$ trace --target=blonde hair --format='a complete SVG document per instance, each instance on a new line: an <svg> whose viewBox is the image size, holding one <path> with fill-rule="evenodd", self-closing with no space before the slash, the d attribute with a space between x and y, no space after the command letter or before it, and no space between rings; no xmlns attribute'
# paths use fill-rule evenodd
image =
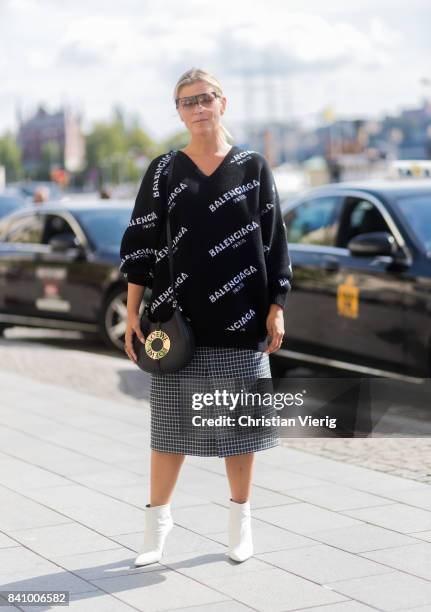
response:
<svg viewBox="0 0 431 612"><path fill-rule="evenodd" d="M223 92L219 82L212 74L202 69L192 68L181 75L174 88L174 101L176 101L180 91L183 86L192 84L198 81L203 81L212 86L219 95L223 97ZM224 125L220 121L220 128L221 134L226 143L235 141L233 137Z"/></svg>

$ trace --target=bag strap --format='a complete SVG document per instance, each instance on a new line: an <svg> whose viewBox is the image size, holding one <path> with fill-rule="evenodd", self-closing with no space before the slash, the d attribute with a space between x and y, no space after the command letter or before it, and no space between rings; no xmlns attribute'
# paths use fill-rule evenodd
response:
<svg viewBox="0 0 431 612"><path fill-rule="evenodd" d="M181 309L178 303L178 300L174 285L174 271L173 258L172 243L171 230L169 218L169 210L168 206L169 194L169 189L172 182L172 178L175 158L177 151L171 149L172 155L168 165L168 175L166 183L166 229L168 250L169 260L169 270L172 290L174 299L172 304L173 308L178 307L180 311Z"/></svg>

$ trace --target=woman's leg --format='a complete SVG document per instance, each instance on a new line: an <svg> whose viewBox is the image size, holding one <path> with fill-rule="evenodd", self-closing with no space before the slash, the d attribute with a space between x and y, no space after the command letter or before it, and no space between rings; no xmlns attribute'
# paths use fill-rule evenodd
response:
<svg viewBox="0 0 431 612"><path fill-rule="evenodd" d="M252 478L254 462L254 452L243 454L225 457L226 471L228 478L231 491L231 497L234 502L241 503L248 501L251 491Z"/></svg>
<svg viewBox="0 0 431 612"><path fill-rule="evenodd" d="M151 484L150 503L151 506L159 506L169 503L177 480L180 469L185 458L184 454L157 451L151 449L151 475L150 480Z"/></svg>

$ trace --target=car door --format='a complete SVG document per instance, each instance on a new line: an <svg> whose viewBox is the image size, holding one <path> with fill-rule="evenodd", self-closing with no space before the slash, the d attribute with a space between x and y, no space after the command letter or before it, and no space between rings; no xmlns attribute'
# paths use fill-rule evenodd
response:
<svg viewBox="0 0 431 612"><path fill-rule="evenodd" d="M93 294L97 292L98 283L94 283L90 270L91 266L88 262L88 246L82 233L73 221L67 214L45 212L43 216L44 220L44 230L42 240L42 248L38 254L36 265L35 274L37 281L38 291L36 306L41 316L52 318L81 321L94 319L94 307L95 299ZM54 244L56 239L68 240L69 248L60 249Z"/></svg>
<svg viewBox="0 0 431 612"><path fill-rule="evenodd" d="M350 239L357 235L372 232L386 231L393 235L396 242L399 231L389 212L382 202L373 196L360 194L345 196L336 245L341 247L339 258L339 269L336 279L337 286L331 289L333 300L333 310L336 314L336 324L333 330L332 345L337 352L337 357L352 364L386 370L402 370L405 357L404 330L405 323L404 316L405 292L409 282L406 269L401 266L394 266L392 258L388 256L353 255L347 248Z"/></svg>
<svg viewBox="0 0 431 612"><path fill-rule="evenodd" d="M11 317L20 317L34 315L34 307L37 291L37 285L35 275L35 267L38 254L40 252L43 229L43 220L37 211L20 215L8 222L0 244L0 310L7 316L2 319L18 323L18 318L12 321Z"/></svg>
<svg viewBox="0 0 431 612"><path fill-rule="evenodd" d="M339 250L335 244L341 200L340 196L331 194L312 197L302 200L285 214L284 219L286 227L293 270L293 287L288 297L286 317L286 349L319 355L326 352L332 341L332 329L336 322L336 316L333 306L333 296L328 288L333 284L332 278L337 275Z"/></svg>

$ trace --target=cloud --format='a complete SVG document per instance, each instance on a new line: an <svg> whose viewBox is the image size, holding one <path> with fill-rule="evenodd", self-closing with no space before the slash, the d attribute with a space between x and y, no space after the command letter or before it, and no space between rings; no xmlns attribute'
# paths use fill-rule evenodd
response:
<svg viewBox="0 0 431 612"><path fill-rule="evenodd" d="M102 64L103 62L103 57L97 50L87 49L76 43L71 42L64 45L60 50L57 56L56 61L59 66L63 64L74 66L84 66Z"/></svg>
<svg viewBox="0 0 431 612"><path fill-rule="evenodd" d="M172 92L175 82L184 71L194 66L206 68L217 76L232 95L228 104L238 117L246 106L249 92L253 88L255 108L261 118L270 113L265 105L266 84L280 83L289 93L289 108L308 113L334 103L342 110L390 108L407 100L417 99L420 90L419 77L428 74L427 58L431 41L427 29L430 1L409 0L409 13L395 11L391 0L364 0L354 4L339 0L269 0L265 2L220 0L215 4L205 4L200 0L165 1L156 5L148 0L76 0L62 3L57 0L0 0L0 38L8 53L0 58L0 80L14 96L0 108L0 127L13 123L15 96L19 97L29 111L36 106L41 95L54 107L65 99L80 105L91 119L105 116L114 102L121 101L131 112L139 112L143 121L159 132L181 128L172 109Z"/></svg>
<svg viewBox="0 0 431 612"><path fill-rule="evenodd" d="M377 18L372 20L367 30L361 31L352 24L332 21L315 15L297 13L290 14L274 23L257 22L253 19L238 25L231 25L229 29L219 35L220 63L232 74L266 75L270 74L285 76L295 73L310 72L320 73L349 65L359 67L380 67L386 65L391 59L391 53L401 37L398 31L385 25Z"/></svg>

